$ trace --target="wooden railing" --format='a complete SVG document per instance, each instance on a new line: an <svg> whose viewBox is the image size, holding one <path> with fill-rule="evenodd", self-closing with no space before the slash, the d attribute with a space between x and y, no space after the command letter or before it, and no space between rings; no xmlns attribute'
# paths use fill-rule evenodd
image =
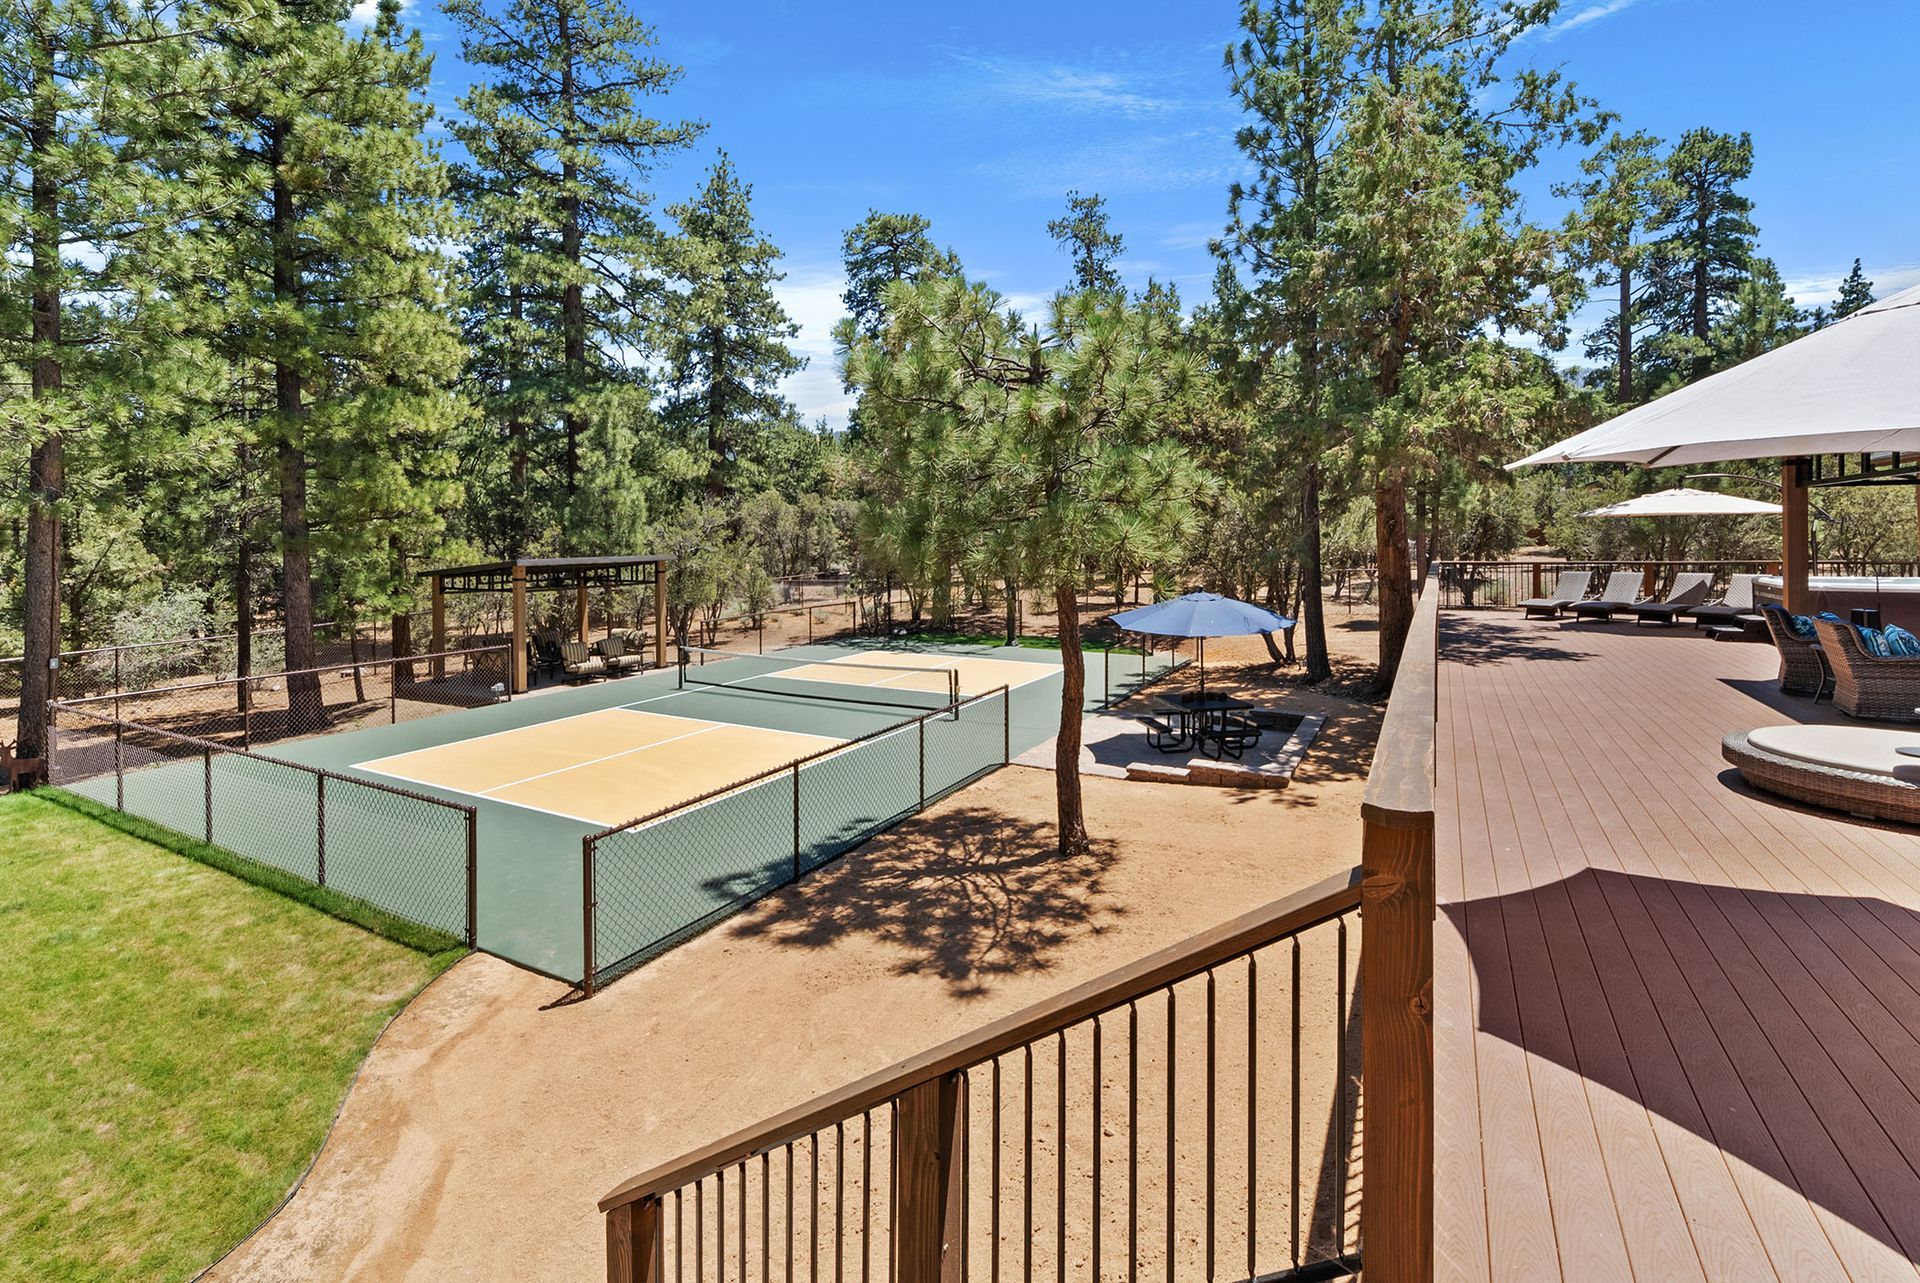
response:
<svg viewBox="0 0 1920 1283"><path fill-rule="evenodd" d="M1412 627L1364 798L1362 865L639 1175L602 1198L610 1281L888 1278L903 1283L964 1283L969 1279L1146 1277L1331 1278L1358 1271L1363 1249L1369 1278L1424 1283L1433 1279L1433 1109L1431 1013L1437 581L1429 578ZM1360 949L1347 938L1358 913Z"/></svg>
<svg viewBox="0 0 1920 1283"><path fill-rule="evenodd" d="M1521 600L1540 597L1553 588L1561 572L1587 571L1591 588L1599 588L1610 571L1637 570L1642 572L1641 595L1652 596L1664 591L1682 571L1709 572L1722 584L1735 573L1778 574L1779 560L1652 560L1630 557L1615 559L1522 561L1516 560L1454 561L1436 562L1444 607L1511 607ZM1812 564L1812 575L1861 575L1910 576L1920 573L1920 561L1825 559Z"/></svg>

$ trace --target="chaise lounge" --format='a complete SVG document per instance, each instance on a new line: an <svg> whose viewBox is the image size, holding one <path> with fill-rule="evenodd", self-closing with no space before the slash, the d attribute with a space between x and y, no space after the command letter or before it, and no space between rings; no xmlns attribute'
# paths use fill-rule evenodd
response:
<svg viewBox="0 0 1920 1283"><path fill-rule="evenodd" d="M1566 571L1560 573L1553 589L1548 596L1524 599L1519 603L1526 618L1557 618L1562 611L1584 600L1591 575L1590 571Z"/></svg>
<svg viewBox="0 0 1920 1283"><path fill-rule="evenodd" d="M1753 590L1757 575L1749 573L1731 575L1726 593L1719 602L1689 606L1678 612L1681 617L1692 619L1696 628L1735 624L1744 616L1753 615L1757 610Z"/></svg>
<svg viewBox="0 0 1920 1283"><path fill-rule="evenodd" d="M1599 597L1576 603L1570 608L1576 619L1611 620L1616 613L1632 609L1639 601L1638 590L1644 574L1638 570L1616 571L1610 573L1605 587Z"/></svg>
<svg viewBox="0 0 1920 1283"><path fill-rule="evenodd" d="M1655 624L1671 627L1675 625L1681 612L1705 602L1710 593L1713 575L1705 572L1683 572L1677 575L1666 599L1659 602L1640 603L1632 607L1638 625Z"/></svg>

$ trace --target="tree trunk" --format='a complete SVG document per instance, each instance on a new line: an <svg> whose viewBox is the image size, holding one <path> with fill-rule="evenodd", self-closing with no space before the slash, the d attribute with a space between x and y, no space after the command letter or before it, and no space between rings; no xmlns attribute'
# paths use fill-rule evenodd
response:
<svg viewBox="0 0 1920 1283"><path fill-rule="evenodd" d="M565 487L569 499L577 492L580 456L579 445L586 425L578 403L585 380L587 327L583 286L574 278L562 287L563 362L568 380L563 412L565 443ZM563 140L566 150L561 166L563 181L561 255L576 277L582 261L584 239L575 187L578 167L572 152L577 89L570 17L567 6L559 5L556 12L561 74L561 101Z"/></svg>
<svg viewBox="0 0 1920 1283"><path fill-rule="evenodd" d="M1692 318L1693 336L1702 348L1692 359L1689 382L1699 381L1711 372L1711 357L1705 346L1710 336L1709 286L1710 266L1704 251L1708 221L1707 205L1703 200L1697 222L1699 253L1692 265L1693 296L1692 301Z"/></svg>
<svg viewBox="0 0 1920 1283"><path fill-rule="evenodd" d="M1394 464L1383 467L1375 478L1377 590L1379 610L1379 656L1374 688L1377 692L1389 692L1412 620L1413 598L1407 547L1407 482L1405 465Z"/></svg>
<svg viewBox="0 0 1920 1283"><path fill-rule="evenodd" d="M64 491L64 442L58 431L48 431L30 450L28 470L28 510L23 573L23 655L15 753L21 757L44 757L48 741L46 702L52 692L52 667L59 650L60 617L58 504ZM30 294L32 343L31 395L36 402L53 399L61 392L63 372L58 350L61 334L59 187L52 154L58 111L50 30L29 32L33 65L33 102L28 134L28 163L31 169L30 198L35 217L30 232Z"/></svg>
<svg viewBox="0 0 1920 1283"><path fill-rule="evenodd" d="M1619 284L1617 338L1618 399L1621 405L1631 405L1635 401L1632 363L1631 268L1622 264L1618 269Z"/></svg>
<svg viewBox="0 0 1920 1283"><path fill-rule="evenodd" d="M509 561L525 555L530 541L531 507L529 488L529 425L521 413L516 396L514 411L507 424L509 463L509 485L513 516L504 551ZM516 353L513 368L507 372L508 390L513 394L520 369L517 347L519 328L524 318L523 288L517 283L510 286L510 313L514 326Z"/></svg>
<svg viewBox="0 0 1920 1283"><path fill-rule="evenodd" d="M254 625L250 568L250 548L244 536L239 543L234 580L235 607L236 677L242 679L236 683L236 703L238 711L244 714L250 705L250 683L244 680L252 675L252 657L251 644Z"/></svg>
<svg viewBox="0 0 1920 1283"><path fill-rule="evenodd" d="M1083 854L1090 845L1085 823L1079 764L1082 743L1085 685L1085 658L1081 649L1075 587L1070 581L1055 585L1055 600L1060 619L1059 634L1063 664L1063 682L1059 731L1056 743L1055 767L1059 853L1066 858Z"/></svg>
<svg viewBox="0 0 1920 1283"><path fill-rule="evenodd" d="M1005 582L1005 645L1012 646L1018 643L1018 586L1008 578Z"/></svg>
<svg viewBox="0 0 1920 1283"><path fill-rule="evenodd" d="M307 461L300 436L306 414L302 374L284 359L275 361L276 462L278 471L286 671L293 672L315 668L313 601L307 495ZM269 148L276 176L272 193L272 270L275 301L284 308L297 309L301 304L302 272L294 236L295 206L293 194L284 178L285 123L276 122L269 127ZM288 732L299 734L323 728L325 718L318 674L287 678Z"/></svg>
<svg viewBox="0 0 1920 1283"><path fill-rule="evenodd" d="M1305 676L1308 683L1318 683L1332 675L1320 587L1323 573L1320 501L1321 473L1317 459L1305 471L1302 496L1302 516L1303 520L1301 622L1304 627L1306 653Z"/></svg>
<svg viewBox="0 0 1920 1283"><path fill-rule="evenodd" d="M725 477L724 473L725 451L724 389L721 373L725 359L725 337L723 331L716 329L709 333L707 342L710 355L710 377L705 397L706 403L708 469L706 479L706 492L710 499L718 500L725 495Z"/></svg>

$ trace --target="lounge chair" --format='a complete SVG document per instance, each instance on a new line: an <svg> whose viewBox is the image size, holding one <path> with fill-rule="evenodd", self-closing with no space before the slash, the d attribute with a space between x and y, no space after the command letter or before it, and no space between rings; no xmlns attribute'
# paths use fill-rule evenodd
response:
<svg viewBox="0 0 1920 1283"><path fill-rule="evenodd" d="M1581 601L1570 607L1576 619L1611 620L1616 613L1632 609L1639 601L1639 587L1644 577L1641 570L1617 570L1610 573L1604 589L1598 597Z"/></svg>
<svg viewBox="0 0 1920 1283"><path fill-rule="evenodd" d="M1562 610L1571 607L1584 599L1591 579L1591 571L1566 571L1559 574L1555 587L1548 596L1525 599L1518 603L1523 609L1524 617L1557 618Z"/></svg>
<svg viewBox="0 0 1920 1283"><path fill-rule="evenodd" d="M609 671L615 674L637 671L645 666L644 654L629 651L624 637L617 634L606 638L599 643L597 648Z"/></svg>
<svg viewBox="0 0 1920 1283"><path fill-rule="evenodd" d="M1825 685L1825 672L1819 656L1814 649L1819 640L1811 620L1790 614L1778 603L1766 603L1760 612L1766 622L1780 659L1778 687L1783 693L1816 695Z"/></svg>
<svg viewBox="0 0 1920 1283"><path fill-rule="evenodd" d="M1743 617L1757 612L1753 590L1756 574L1734 574L1729 580L1727 591L1720 601L1686 607L1679 612L1680 617L1692 619L1697 628L1705 628L1715 625L1733 625Z"/></svg>
<svg viewBox="0 0 1920 1283"><path fill-rule="evenodd" d="M592 654L586 644L578 641L564 641L558 647L562 662L562 670L565 680L575 683L587 681L608 675L607 663L602 657Z"/></svg>
<svg viewBox="0 0 1920 1283"><path fill-rule="evenodd" d="M1904 721L1920 721L1920 657L1885 654L1886 644L1878 630L1868 630L1841 620L1817 617L1813 622L1833 676L1833 703L1840 711L1854 717Z"/></svg>
<svg viewBox="0 0 1920 1283"><path fill-rule="evenodd" d="M1640 603L1632 608L1638 625L1657 624L1671 627L1676 623L1681 611L1705 602L1710 593L1713 575L1705 572L1683 572L1677 575L1666 599L1659 602Z"/></svg>

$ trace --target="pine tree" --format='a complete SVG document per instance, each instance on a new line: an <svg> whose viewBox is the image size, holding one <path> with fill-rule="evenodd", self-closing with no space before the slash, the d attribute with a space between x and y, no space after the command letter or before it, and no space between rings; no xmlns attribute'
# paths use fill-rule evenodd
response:
<svg viewBox="0 0 1920 1283"><path fill-rule="evenodd" d="M958 258L949 250L940 250L928 234L931 224L924 216L907 213L885 213L871 208L864 219L845 233L841 252L847 285L842 297L855 332L870 338L878 337L884 320L883 299L886 288L892 283L955 275L959 270ZM842 348L850 346L852 338L840 335Z"/></svg>
<svg viewBox="0 0 1920 1283"><path fill-rule="evenodd" d="M1578 199L1580 206L1568 219L1567 230L1586 266L1593 270L1595 285L1615 287L1614 309L1606 324L1587 339L1587 357L1607 361L1614 366L1614 399L1624 407L1640 401L1635 378L1634 343L1647 286L1637 273L1648 252L1645 236L1653 183L1658 175L1660 140L1644 132L1625 134L1615 131L1597 150L1580 162L1584 181L1556 187L1556 195Z"/></svg>
<svg viewBox="0 0 1920 1283"><path fill-rule="evenodd" d="M1717 320L1729 309L1754 257L1757 230L1750 217L1753 202L1737 189L1752 175L1753 155L1750 135L1723 134L1705 127L1687 131L1667 158L1662 175L1652 184L1649 267L1654 277L1647 310L1655 325L1657 357L1669 369L1683 370L1687 382L1697 381L1714 370L1712 331Z"/></svg>
<svg viewBox="0 0 1920 1283"><path fill-rule="evenodd" d="M1777 347L1807 332L1809 319L1788 295L1776 268L1769 259L1756 258L1750 263L1745 277L1734 292L1728 314L1715 325L1712 337L1715 368L1727 368Z"/></svg>
<svg viewBox="0 0 1920 1283"><path fill-rule="evenodd" d="M271 393L252 418L248 444L272 461L276 493L287 669L313 668L316 574L359 601L402 593L395 543L435 528L455 496L444 446L460 411L449 387L463 354L449 319L448 265L431 246L449 235L443 170L420 142L429 111L421 98L430 68L417 34L400 37L397 0L382 0L379 21L356 39L339 26L345 6L280 6L224 28L220 38L231 67L216 123L228 150L222 178L232 200L203 224L206 250L220 261L210 289L223 324L220 351L237 370L260 369ZM323 722L316 678L289 680L290 717L297 730Z"/></svg>
<svg viewBox="0 0 1920 1283"><path fill-rule="evenodd" d="M742 182L723 151L696 199L668 207L678 229L667 255L674 286L667 307L666 380L670 393L662 414L670 428L704 456L706 494L715 498L727 492L732 461L758 431L786 416L789 406L778 390L779 381L806 364L787 344L799 331L775 296L774 287L785 275L775 267L781 253L752 222L750 185Z"/></svg>
<svg viewBox="0 0 1920 1283"><path fill-rule="evenodd" d="M24 500L22 691L15 739L22 757L43 754L52 661L61 648L62 525L98 495L99 481L152 446L144 432L196 376L190 344L177 339L179 307L153 283L175 254L178 235L208 197L181 155L200 146L193 127L206 85L186 31L201 17L198 10L125 5L102 0L19 0L0 19L0 84L10 105L0 115L0 237L7 252L0 262L0 365L23 373L28 395L0 402L0 432L20 445L26 473L14 491Z"/></svg>
<svg viewBox="0 0 1920 1283"><path fill-rule="evenodd" d="M1836 320L1850 315L1874 301L1874 284L1865 278L1860 258L1855 258L1849 273L1843 282L1831 310L1831 317Z"/></svg>
<svg viewBox="0 0 1920 1283"><path fill-rule="evenodd" d="M558 438L557 509L550 517L566 536L564 509L580 492L591 412L609 408L629 425L641 419L631 400L646 398L635 370L650 349L649 319L661 302L661 284L647 265L662 254L645 184L652 165L691 144L704 126L654 119L642 103L671 89L682 70L654 55L654 32L618 0L446 0L445 10L463 34L462 57L480 73L451 128L472 159L459 175L463 203L478 232L472 266L478 315L468 321L482 357L474 376L485 392L486 418L505 447L520 495L529 493L549 415ZM538 520L532 513L502 537L509 544L527 543ZM632 468L606 451L609 429L600 432L602 464ZM593 484L638 487L640 479L596 477Z"/></svg>
<svg viewBox="0 0 1920 1283"><path fill-rule="evenodd" d="M1114 263L1124 251L1124 238L1111 227L1104 197L1097 193L1084 195L1074 190L1068 194L1066 213L1061 217L1050 221L1047 226L1048 234L1069 254L1073 269L1072 289L1079 290L1119 291L1122 284Z"/></svg>
<svg viewBox="0 0 1920 1283"><path fill-rule="evenodd" d="M1255 167L1255 177L1230 189L1228 231L1215 251L1227 267L1216 290L1217 308L1232 344L1227 367L1256 426L1252 447L1235 453L1251 508L1268 531L1290 524L1288 488L1274 483L1282 476L1298 476L1306 672L1310 682L1332 675L1320 591L1322 458L1337 436L1328 401L1327 354L1322 322L1328 299L1326 234L1334 214L1334 190L1327 168L1339 119L1359 85L1351 66L1362 8L1352 0L1275 0L1242 8L1244 38L1226 52L1233 89L1247 118L1237 134L1238 145Z"/></svg>

